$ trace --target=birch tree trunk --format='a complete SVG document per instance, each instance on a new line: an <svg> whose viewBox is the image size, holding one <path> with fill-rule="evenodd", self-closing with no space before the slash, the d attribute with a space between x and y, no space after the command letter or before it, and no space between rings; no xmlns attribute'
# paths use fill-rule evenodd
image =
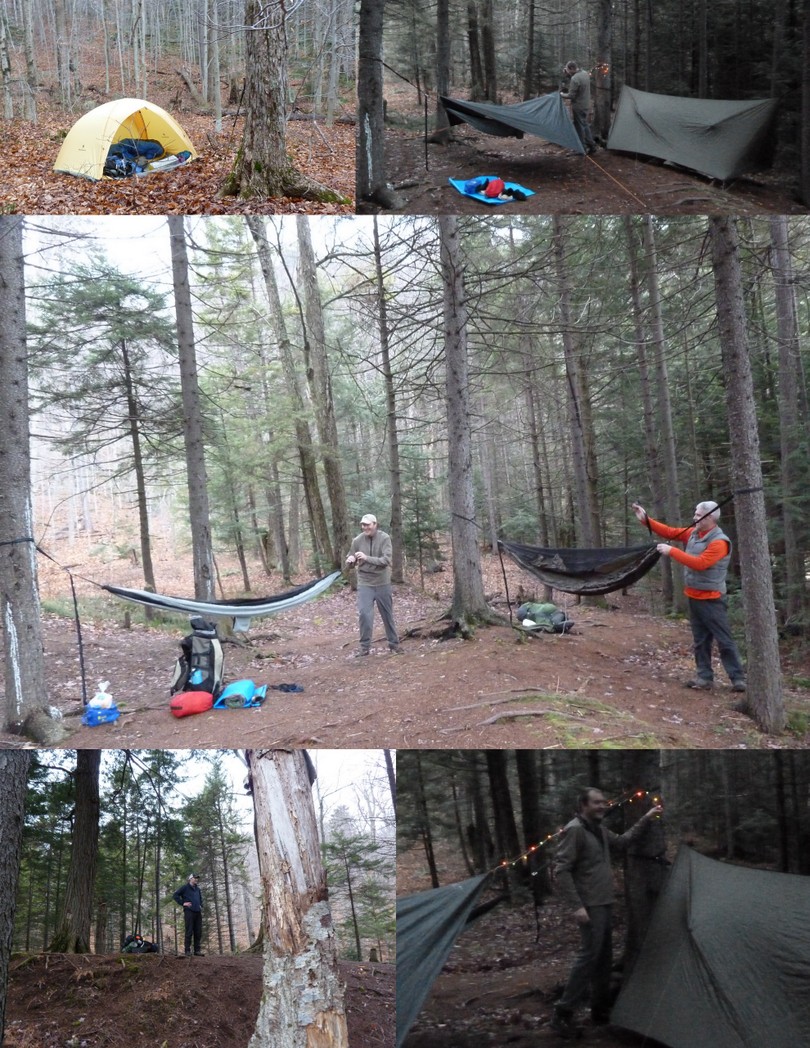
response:
<svg viewBox="0 0 810 1048"><path fill-rule="evenodd" d="M322 864L306 758L303 751L247 751L256 817L258 855L263 894L264 988L255 1031L248 1048L348 1048L348 1036L325 873Z"/></svg>
<svg viewBox="0 0 810 1048"><path fill-rule="evenodd" d="M0 795L3 799L0 809L0 1044L3 1044L9 965L13 944L17 889L21 860L25 802L30 755L30 751L0 749Z"/></svg>
<svg viewBox="0 0 810 1048"><path fill-rule="evenodd" d="M183 427L189 500L189 519L192 541L195 598L199 600L212 600L216 597L203 427L203 419L201 410L187 254L183 216L171 214L168 218L169 227L184 423Z"/></svg>
<svg viewBox="0 0 810 1048"><path fill-rule="evenodd" d="M90 932L98 848L100 803L99 796L99 777L101 749L78 750L75 777L75 811L70 862L62 911L52 940L48 948L51 952L74 953L88 953L90 949Z"/></svg>
<svg viewBox="0 0 810 1048"><path fill-rule="evenodd" d="M470 415L470 397L468 383L467 316L460 251L458 221L455 216L439 216L440 249L444 310L444 341L446 376L446 398L449 473L448 478L454 587L451 615L455 630L465 637L471 636L474 624L493 619L485 599L475 516Z"/></svg>
<svg viewBox="0 0 810 1048"><path fill-rule="evenodd" d="M42 632L31 497L28 369L26 333L22 216L0 217L0 395L3 405L0 414L0 610L5 660L5 706L2 712L3 729L25 730L36 742L50 744L60 741L65 731L50 715L44 673Z"/></svg>
<svg viewBox="0 0 810 1048"><path fill-rule="evenodd" d="M742 287L739 241L735 221L725 216L709 218L718 320L731 448L732 483L735 489L754 489L738 496L735 503L744 608L748 671L747 699L749 710L762 730L771 733L781 732L785 724L785 715L765 509L757 420Z"/></svg>

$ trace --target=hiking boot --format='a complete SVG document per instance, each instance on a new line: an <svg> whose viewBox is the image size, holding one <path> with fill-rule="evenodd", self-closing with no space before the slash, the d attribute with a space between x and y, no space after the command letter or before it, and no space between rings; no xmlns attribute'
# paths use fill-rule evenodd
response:
<svg viewBox="0 0 810 1048"><path fill-rule="evenodd" d="M353 658L365 657L370 655L370 650L360 649L353 654Z"/></svg>
<svg viewBox="0 0 810 1048"><path fill-rule="evenodd" d="M203 957L206 955L202 952L195 952L194 955L196 957Z"/></svg>
<svg viewBox="0 0 810 1048"><path fill-rule="evenodd" d="M746 681L743 679L739 679L732 682L731 687L732 692L746 692L747 688Z"/></svg>
<svg viewBox="0 0 810 1048"><path fill-rule="evenodd" d="M692 689L710 691L713 689L713 681L700 678L695 678L685 682L685 687Z"/></svg>
<svg viewBox="0 0 810 1048"><path fill-rule="evenodd" d="M550 1028L561 1038L567 1040L573 1040L580 1037L581 1032L574 1023L573 1016L555 1011L550 1021Z"/></svg>
<svg viewBox="0 0 810 1048"><path fill-rule="evenodd" d="M390 654L397 655L403 655L404 653L400 646L389 646L389 650Z"/></svg>

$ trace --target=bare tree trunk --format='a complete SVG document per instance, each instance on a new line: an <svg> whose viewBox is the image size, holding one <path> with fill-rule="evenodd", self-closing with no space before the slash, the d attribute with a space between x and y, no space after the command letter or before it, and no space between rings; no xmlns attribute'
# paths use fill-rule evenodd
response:
<svg viewBox="0 0 810 1048"><path fill-rule="evenodd" d="M460 251L458 221L455 216L440 216L438 220L444 305L444 341L446 376L446 403L448 430L449 466L448 476L454 587L451 615L456 629L462 636L469 637L475 622L490 621L492 616L485 599L476 525L473 482L467 340L467 314Z"/></svg>
<svg viewBox="0 0 810 1048"><path fill-rule="evenodd" d="M215 585L202 414L200 400L187 255L183 217L171 214L168 218L170 239L184 422L184 435L189 503L189 519L192 541L195 598L202 600L215 599Z"/></svg>
<svg viewBox="0 0 810 1048"><path fill-rule="evenodd" d="M356 193L359 201L371 201L382 207L389 208L400 206L400 199L387 187L384 141L384 113L382 61L384 0L361 0L358 30L358 123Z"/></svg>
<svg viewBox="0 0 810 1048"><path fill-rule="evenodd" d="M3 1044L9 965L13 945L17 890L21 860L25 802L30 756L30 751L0 749L0 795L2 799L0 806L0 894L0 1044Z"/></svg>
<svg viewBox="0 0 810 1048"><path fill-rule="evenodd" d="M471 79L471 101L481 101L486 97L485 93L483 67L481 57L480 38L476 0L467 0L467 29Z"/></svg>
<svg viewBox="0 0 810 1048"><path fill-rule="evenodd" d="M598 9L597 38L597 63L595 71L594 129L597 137L604 143L607 139L611 121L612 67L612 0L599 0Z"/></svg>
<svg viewBox="0 0 810 1048"><path fill-rule="evenodd" d="M772 269L775 288L777 333L779 364L778 373L779 395L780 457L785 574L785 619L803 618L807 600L807 584L803 550L799 537L802 523L801 515L796 506L801 484L796 461L796 449L800 446L802 427L800 423L799 380L801 364L801 347L798 330L793 271L789 247L787 216L774 216L769 219L773 260Z"/></svg>
<svg viewBox="0 0 810 1048"><path fill-rule="evenodd" d="M264 751L247 751L256 815L258 857L263 891L264 989L255 1031L248 1048L349 1048L342 989L339 978L335 938L317 832L317 824L304 751Z"/></svg>
<svg viewBox="0 0 810 1048"><path fill-rule="evenodd" d="M801 158L800 183L800 191L801 199L805 206L810 206L810 0L804 0L802 7L802 50L801 73L801 113L800 136Z"/></svg>
<svg viewBox="0 0 810 1048"><path fill-rule="evenodd" d="M738 234L734 220L727 217L711 217L709 221L720 339L731 445L732 482L735 489L754 489L737 497L736 514L745 620L748 672L748 705L760 728L771 733L781 732L786 725L770 562L755 400L743 296Z"/></svg>
<svg viewBox="0 0 810 1048"><path fill-rule="evenodd" d="M595 454L595 441L592 424L590 400L586 374L574 333L571 315L569 277L566 259L566 240L567 230L563 217L555 215L553 219L554 252L559 289L562 336L565 359L572 451L582 543L585 547L601 547L600 515L597 493L598 481Z"/></svg>
<svg viewBox="0 0 810 1048"><path fill-rule="evenodd" d="M282 368L295 415L295 430L308 513L316 541L315 556L320 561L331 560L331 542L317 476L317 468L309 426L305 419L304 401L299 386L299 378L292 356L291 348L285 325L263 218L256 216L247 216L246 220L255 242L269 300L271 316L279 346Z"/></svg>
<svg viewBox="0 0 810 1048"><path fill-rule="evenodd" d="M394 809L396 811L396 779L391 751L388 748L383 750L388 781Z"/></svg>
<svg viewBox="0 0 810 1048"><path fill-rule="evenodd" d="M624 958L625 974L631 970L639 954L655 903L662 888L666 874L666 866L653 860L664 855L666 844L663 821L659 819L652 819L640 839L632 843L625 857L625 895L627 906L627 934ZM628 781L637 782L647 790L660 787L659 755L657 751L647 750L628 754L630 766L627 770ZM645 800L640 804L625 807L625 812L633 812L624 830L637 821L648 808Z"/></svg>
<svg viewBox="0 0 810 1048"><path fill-rule="evenodd" d="M129 423L129 433L132 449L138 511L140 544L145 588L152 592L156 592L156 583L152 558L150 532L144 463L141 445L140 419L141 415L136 397L126 339L121 339L121 355L126 393ZM150 611L147 607L147 618Z"/></svg>
<svg viewBox="0 0 810 1048"><path fill-rule="evenodd" d="M73 953L87 953L90 949L90 932L98 848L100 803L99 796L99 777L101 749L78 750L75 777L75 813L73 826L71 855L64 901L60 918L48 949L52 952Z"/></svg>
<svg viewBox="0 0 810 1048"><path fill-rule="evenodd" d="M436 11L436 93L435 132L431 140L445 145L450 139L450 126L448 114L440 100L440 96L448 96L450 88L450 70L451 50L450 27L449 0L437 0Z"/></svg>
<svg viewBox="0 0 810 1048"><path fill-rule="evenodd" d="M493 103L497 103L497 73L494 6L493 0L483 0L481 24L481 36L483 57L485 97Z"/></svg>
<svg viewBox="0 0 810 1048"><path fill-rule="evenodd" d="M23 216L0 217L0 397L3 403L0 412L0 615L5 657L5 705L1 715L4 729L24 730L34 741L50 745L64 738L64 728L51 717L44 672L42 631L31 498L29 410L23 247L22 242Z"/></svg>
<svg viewBox="0 0 810 1048"><path fill-rule="evenodd" d="M36 124L38 120L37 107L37 93L39 85L39 80L36 63L36 54L33 31L33 21L34 17L32 0L23 0L22 4L23 32L23 45L26 63L26 85L24 109L25 120Z"/></svg>
<svg viewBox="0 0 810 1048"><path fill-rule="evenodd" d="M303 324L307 376L314 405L326 486L332 513L333 555L333 566L339 568L351 541L348 508L340 458L340 449L326 348L326 335L308 216L300 216L296 217L299 248L299 265L298 270L303 291L305 317Z"/></svg>
<svg viewBox="0 0 810 1048"><path fill-rule="evenodd" d="M245 0L245 66L246 70L245 119L242 141L234 167L221 191L222 195L234 195L244 199L286 197L328 202L342 202L339 195L305 176L295 168L287 152L286 139L286 94L288 87L286 17L282 5L274 4L265 7L261 0Z"/></svg>
<svg viewBox="0 0 810 1048"><path fill-rule="evenodd" d="M651 316L650 322L654 346L661 451L664 466L665 502L666 518L674 527L677 523L680 511L679 502L678 466L668 375L666 347L658 274L657 254L651 215L644 215L643 220L646 273ZM672 597L674 605L681 611L685 610L686 605L682 587L683 571L676 563L671 568L675 585Z"/></svg>
<svg viewBox="0 0 810 1048"><path fill-rule="evenodd" d="M391 492L391 519L390 524L393 550L392 579L395 583L402 583L404 579L402 509L402 483L399 448L398 417L393 373L390 359L387 305L378 223L375 215L373 219L374 250L380 347L386 395L386 431L389 453L389 468Z"/></svg>

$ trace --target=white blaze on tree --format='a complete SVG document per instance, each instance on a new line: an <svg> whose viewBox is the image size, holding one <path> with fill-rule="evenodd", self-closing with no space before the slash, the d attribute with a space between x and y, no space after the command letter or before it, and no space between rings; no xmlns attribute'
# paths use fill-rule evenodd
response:
<svg viewBox="0 0 810 1048"><path fill-rule="evenodd" d="M320 849L306 756L303 751L246 751L253 789L257 846L263 895L264 968L263 993L257 1023L249 1048L348 1048L348 1037L343 1001L343 990L339 980L335 937Z"/></svg>

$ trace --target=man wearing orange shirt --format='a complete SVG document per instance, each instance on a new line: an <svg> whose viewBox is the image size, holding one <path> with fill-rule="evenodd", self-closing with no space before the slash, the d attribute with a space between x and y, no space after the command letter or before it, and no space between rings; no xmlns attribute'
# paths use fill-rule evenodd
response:
<svg viewBox="0 0 810 1048"><path fill-rule="evenodd" d="M697 675L686 683L687 687L711 691L714 681L712 662L712 642L716 641L721 661L730 679L733 692L746 691L745 675L737 647L730 631L727 615L726 575L731 553L731 542L717 524L720 512L716 502L708 501L697 504L694 515L695 527L685 529L670 527L649 517L643 507L636 503L631 506L637 519L658 536L685 543L685 552L665 542L658 544L658 552L685 565L685 583L684 592L688 599Z"/></svg>

